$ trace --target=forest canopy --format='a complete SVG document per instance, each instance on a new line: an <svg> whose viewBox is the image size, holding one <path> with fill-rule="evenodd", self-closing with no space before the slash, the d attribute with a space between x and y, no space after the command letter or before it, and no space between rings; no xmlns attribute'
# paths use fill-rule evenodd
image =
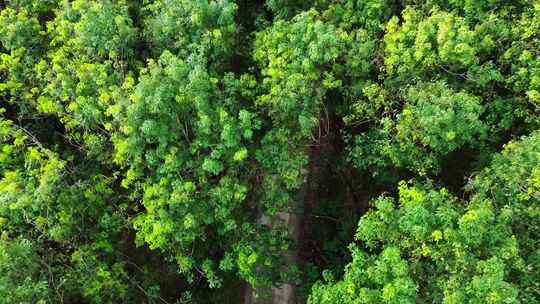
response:
<svg viewBox="0 0 540 304"><path fill-rule="evenodd" d="M311 304L384 303L540 303L540 0L254 0L0 0L0 303L179 303L307 303Z"/></svg>

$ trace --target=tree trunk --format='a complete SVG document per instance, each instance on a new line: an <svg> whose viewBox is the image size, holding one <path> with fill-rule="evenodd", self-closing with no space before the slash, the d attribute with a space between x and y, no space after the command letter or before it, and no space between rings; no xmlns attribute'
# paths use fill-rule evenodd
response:
<svg viewBox="0 0 540 304"><path fill-rule="evenodd" d="M290 239L297 245L285 253L288 266L296 265L301 266L299 255L300 251L304 252L303 260L310 260L312 256L310 246L313 230L313 220L312 215L316 200L318 163L321 151L320 145L321 135L319 133L319 142L312 144L307 151L308 157L308 164L307 168L301 168L301 174L304 179L303 188L299 191L295 200L291 201L287 207L287 210L278 212L276 218L284 222L287 227ZM303 303L296 293L296 284L289 282L283 282L279 286L270 288L272 290L254 290L247 284L245 289L244 304L294 304ZM260 223L272 228L272 220L263 214L259 219ZM269 298L256 297L256 294L263 294L261 293L271 294Z"/></svg>
<svg viewBox="0 0 540 304"><path fill-rule="evenodd" d="M273 287L269 290L255 290L248 284L246 284L244 299L244 304L298 304L296 290L296 285L292 282L284 282L276 287ZM298 212L300 199L292 200L287 207L287 210L278 212L275 218L285 224L287 228L289 236L294 243L298 244L300 241L300 228L301 220L299 216L300 212ZM285 267L298 264L298 246L295 246L285 253L287 264ZM274 220L263 214L259 219L259 223L266 225L271 229L273 220ZM270 297L258 297L257 294L270 294ZM306 171L302 169L302 174L306 177ZM302 194L305 190L304 188L300 193Z"/></svg>

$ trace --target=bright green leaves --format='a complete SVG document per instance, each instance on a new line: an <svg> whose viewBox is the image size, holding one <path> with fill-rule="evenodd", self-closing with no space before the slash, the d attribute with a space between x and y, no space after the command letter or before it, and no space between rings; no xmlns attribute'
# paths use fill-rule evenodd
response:
<svg viewBox="0 0 540 304"><path fill-rule="evenodd" d="M5 229L16 231L25 225L36 225L38 234L43 235L59 243L70 243L86 237L80 235L81 231L93 229L97 227L89 223L79 222L80 217L99 218L112 211L107 205L112 193L110 186L111 180L99 175L89 176L87 180L81 180L77 183L71 183L67 173L67 162L59 159L55 153L44 149L29 147L25 152L24 171L3 171L3 177L0 181L1 188L0 195L0 216L8 219ZM104 224L109 229L119 224L118 219L110 218ZM92 206L91 210L86 208Z"/></svg>
<svg viewBox="0 0 540 304"><path fill-rule="evenodd" d="M444 189L437 191L430 186L399 184L399 203L384 195L373 202L373 208L359 222L356 238L365 245L363 250L357 245L352 245L353 262L346 268L346 273L342 281L315 285L309 303L391 303L383 294L397 295L397 303L405 302L486 303L514 303L535 301L538 263L538 199L538 178L540 155L537 131L530 135L507 145L502 153L495 156L491 165L470 181L471 199L468 203L460 202ZM400 289L394 289L392 276L373 276L379 271L403 263L398 260L389 262L380 259L389 251L398 251L398 257L405 260L404 271L413 281L399 285ZM402 290L409 286L412 294L396 294L394 290ZM376 290L369 292L365 291L374 286Z"/></svg>
<svg viewBox="0 0 540 304"><path fill-rule="evenodd" d="M29 14L24 10L15 10L11 8L5 8L0 15L0 42L2 43L2 47L9 51L13 52L22 49L30 52L41 47L42 41L41 39L43 34L41 31L41 27L37 19Z"/></svg>
<svg viewBox="0 0 540 304"><path fill-rule="evenodd" d="M351 125L369 122L372 120L379 120L379 118L392 112L392 108L396 106L397 100L393 100L392 96L389 96L390 92L382 86L372 82L366 82L362 81L358 89L353 87L350 91L351 95L357 95L362 97L353 101L347 110L343 118L344 122Z"/></svg>
<svg viewBox="0 0 540 304"><path fill-rule="evenodd" d="M108 132L117 127L114 122L120 108L120 104L129 88L121 86L124 82L128 83L131 77L127 70L130 64L135 62L133 47L137 37L137 33L130 16L127 3L123 1L81 1L63 2L61 7L48 24L48 33L51 39L48 53L33 68L39 80L35 85L40 88L41 94L37 99L36 109L47 115L56 115L67 130L67 136L73 141L83 145L87 153L107 160L111 158L111 152Z"/></svg>
<svg viewBox="0 0 540 304"><path fill-rule="evenodd" d="M124 184L135 191L142 190L142 200L145 210L137 216L133 223L137 233L137 244L147 243L151 249L158 249L175 258L180 270L189 278L193 278L194 267L201 267L212 288L220 286L218 275L209 265L203 250L192 253L194 247L201 248L208 238L217 238L212 231L217 232L219 239L236 237L243 238L248 236L238 234L237 225L243 217L237 213L247 197L248 188L242 180L252 173L244 171L249 161L249 146L254 132L260 128L260 122L254 113L239 108L231 99L238 90L239 82L231 76L226 76L220 84L208 73L200 59L196 58L185 61L165 50L158 62L151 61L135 87L121 121L122 133L117 134L115 141L118 164L129 168L127 180ZM210 250L231 250L235 243L231 238L231 243L225 243Z"/></svg>
<svg viewBox="0 0 540 304"><path fill-rule="evenodd" d="M402 183L399 188L399 206L389 197L381 197L375 201L375 208L362 217L359 223L356 239L367 245L366 252L352 244L353 261L347 268L343 281L327 285L315 285L309 303L335 303L339 297L343 297L341 303L413 303L419 302L480 303L518 303L516 285L508 283L510 272L521 262L518 253L518 245L507 226L497 216L497 211L489 204L464 206L444 190L437 191L425 186L412 186Z"/></svg>
<svg viewBox="0 0 540 304"><path fill-rule="evenodd" d="M0 201L0 216L8 219L8 224L3 226L7 230L11 228L16 230L20 228L20 225L30 224L34 221L40 222L41 226L44 224L43 219L37 219L41 216L46 220L51 220L51 226L55 225L59 219L47 218L45 213L50 205L54 202L57 195L58 187L62 180L61 176L65 163L59 160L53 152L33 147L25 149L17 149L19 153L23 153L24 158L19 160L25 165L26 170L22 171L5 168L7 169L2 172L2 178L0 181L1 196ZM51 237L59 240L62 238L61 233L54 233L63 229L60 228L56 229L51 229Z"/></svg>
<svg viewBox="0 0 540 304"><path fill-rule="evenodd" d="M48 302L49 296L49 292L47 284L46 273L39 270L43 267L40 263L40 258L31 242L25 239L9 239L7 235L2 233L0 237L0 270L2 274L0 278L0 296L3 303L33 303L44 304Z"/></svg>
<svg viewBox="0 0 540 304"><path fill-rule="evenodd" d="M429 172L437 173L441 159L450 153L464 146L476 146L482 142L482 138L486 135L487 127L480 119L483 109L479 98L463 92L456 92L447 87L443 82L432 84L424 84L410 88L405 96L406 102L400 114L398 114L395 122L387 118L382 119L380 127L358 137L352 156L359 167L373 169L388 163L383 160L388 159L394 166L407 168L422 174Z"/></svg>
<svg viewBox="0 0 540 304"><path fill-rule="evenodd" d="M107 261L102 261L99 257L102 251L92 245L90 246L81 246L71 255L71 262L75 265L73 273L70 274L71 279L78 284L74 285L84 297L93 303L99 304L104 303L118 302L129 298L127 292L129 288L129 278L123 262L110 263Z"/></svg>
<svg viewBox="0 0 540 304"><path fill-rule="evenodd" d="M102 135L112 128L112 109L122 95L119 88L125 77L126 68L125 59L132 56L131 49L135 41L136 33L124 2L113 2L76 1L64 2L47 26L50 41L46 41L48 52L26 69L31 70L34 78L28 90L38 96L30 101L36 110L46 116L53 115L59 118L67 130L66 136L75 142L86 144L87 152L108 159L107 139Z"/></svg>
<svg viewBox="0 0 540 304"><path fill-rule="evenodd" d="M428 17L423 18L422 13L410 8L403 11L404 22L400 25L396 16L388 24L384 39L385 43L385 62L386 70L390 75L394 74L405 79L425 73L430 69L442 72L446 69L459 71L479 63L477 46L482 46L476 33L470 29L465 20L450 13L442 12L435 12Z"/></svg>
<svg viewBox="0 0 540 304"><path fill-rule="evenodd" d="M469 186L474 192L472 203L481 204L486 200L490 200L496 208L501 210L501 218L509 224L517 238L520 248L520 254L525 258L525 264L521 269L520 279L522 286L522 297L530 302L536 295L534 290L537 289L538 275L540 264L538 248L539 248L540 225L539 221L540 217L540 133L536 132L517 141L513 141L507 144L501 154L495 156L490 166L484 170L473 179Z"/></svg>
<svg viewBox="0 0 540 304"><path fill-rule="evenodd" d="M536 10L534 5L525 6L521 3L502 5L503 9L499 15L485 11L485 20L478 20L479 16L463 15L462 11L482 11L494 3L479 3L478 7L473 8L463 2L434 5L430 4L410 6L401 11L401 19L395 16L386 24L383 42L373 46L375 53L382 50L384 65L376 65L380 70L375 79L362 73L345 94L352 102L343 115L346 124L368 128L356 138L356 144L352 154L354 161L359 167L379 176L395 174L392 168L406 168L420 175L445 174L439 170L441 162L465 149L481 150L491 145L502 145L505 141L505 135L513 132L523 124L535 129L538 109L534 101L535 77L536 52L529 45L535 35ZM522 26L513 26L512 19L521 18Z"/></svg>
<svg viewBox="0 0 540 304"><path fill-rule="evenodd" d="M79 0L70 3L66 2L49 29L53 36L52 45L63 45L70 51L74 51L78 55L87 56L92 59L102 59L106 58L117 59L122 59L130 55L131 47L134 42L136 33L133 28L128 12L127 2L123 1L99 1Z"/></svg>
<svg viewBox="0 0 540 304"><path fill-rule="evenodd" d="M383 25L391 15L393 8L391 1L377 0L341 0L339 1L335 1L329 5L327 9L323 13L323 17L332 23L337 25L341 28L348 30L358 28L372 32L377 32L381 29Z"/></svg>
<svg viewBox="0 0 540 304"><path fill-rule="evenodd" d="M18 165L24 158L24 150L28 135L23 129L12 121L1 116L0 121L0 172L17 170L16 169ZM4 115L6 109L0 108L0 114ZM35 142L33 143L36 145L39 143Z"/></svg>
<svg viewBox="0 0 540 304"><path fill-rule="evenodd" d="M479 262L476 268L477 275L468 284L464 291L457 291L446 295L445 300L448 303L519 303L518 292L517 288L503 279L507 276L507 271L505 267L504 261L497 258L492 258L485 261Z"/></svg>
<svg viewBox="0 0 540 304"><path fill-rule="evenodd" d="M23 9L16 10L12 8L8 7L1 11L0 18L0 96L4 97L6 101L20 103L22 112L28 111L27 104L32 103L37 91L28 89L33 87L36 80L32 67L37 62L45 44L43 40L44 34L37 18L33 16Z"/></svg>
<svg viewBox="0 0 540 304"><path fill-rule="evenodd" d="M512 72L510 76L507 80L508 85L518 94L525 95L522 102L525 103L525 109L517 113L524 117L528 120L538 124L538 115L540 107L540 71L540 53L534 45L538 41L540 30L540 5L535 1L533 7L523 13L520 20L519 25L512 28L512 37L514 41L502 56L503 61L512 66Z"/></svg>
<svg viewBox="0 0 540 304"><path fill-rule="evenodd" d="M321 304L342 303L415 303L415 299L417 286L410 276L407 262L401 258L400 249L396 247L390 247L386 249L376 258L368 256L357 247L351 244L350 248L353 256L353 260L347 267L345 279L332 285L328 285L316 284L309 299L309 303L321 303Z"/></svg>
<svg viewBox="0 0 540 304"><path fill-rule="evenodd" d="M64 62L54 60L53 69L46 72L43 76L46 79L50 79L51 83L46 87L46 92L50 94L51 98L43 97L38 102L38 108L44 112L59 112L59 114L67 113L72 114L65 117L66 125L70 130L77 127L95 128L97 124L103 124L110 119L107 114L108 108L114 104L111 96L115 94L113 86L119 83L118 75L113 72L113 67L108 63L103 64L97 63L79 63L77 70L67 74L73 66L61 66ZM52 98L59 104L55 105L50 104ZM109 88L103 88L103 86L112 86ZM65 103L65 109L61 106ZM61 60L66 58L55 58Z"/></svg>
<svg viewBox="0 0 540 304"><path fill-rule="evenodd" d="M537 123L534 114L537 108L526 101L531 92L534 96L534 60L536 56L532 50L527 47L529 38L523 36L526 28L533 28L529 35L534 32L534 27L528 26L513 27L512 21L520 17L524 24L531 24L535 12L531 5L522 15L512 9L502 11L500 16L492 13L485 16L485 20L481 22L474 16L460 16L457 10L444 11L437 8L427 11L411 6L402 11L403 23L396 16L387 24L384 39L384 68L388 78L387 84L397 89L401 86L423 82L444 80L452 87L465 90L484 97L486 110L495 133L508 130L520 120L530 123ZM507 89L512 89L516 93L509 97Z"/></svg>
<svg viewBox="0 0 540 304"><path fill-rule="evenodd" d="M538 297L540 160L538 126L540 98L539 1L465 0L438 1L329 0L299 1L165 0L147 1L81 0L69 1L6 0L0 6L0 216L0 298L9 302L118 303L160 299L172 303L178 300L178 290L186 291L180 302L223 302L224 294L244 281L255 288L300 280L308 290L320 267L336 267L344 258L333 233L346 240L353 232L348 223L367 211L357 227L357 243L351 246L352 260L342 280L314 286L312 303L533 303ZM315 220L306 219L304 241L292 245L286 226L288 213L301 212L328 223L312 228ZM311 257L298 277L290 276L299 270L285 258L298 247ZM397 181L405 176L417 179L417 184L381 185L382 178ZM361 203L389 188L398 192L378 197L369 209ZM500 155L489 154L522 134L532 134L507 144ZM431 186L443 184L456 191L455 196ZM460 192L460 182L472 175L467 188ZM345 186L325 185L339 179ZM218 289L215 300L207 287Z"/></svg>
<svg viewBox="0 0 540 304"><path fill-rule="evenodd" d="M153 53L158 55L167 50L186 59L190 54L203 52L212 61L221 61L223 56L231 54L232 46L235 40L237 29L234 18L238 6L233 1L220 1L208 0L200 1L178 0L161 0L148 5L143 9L147 15L145 21L145 35L151 44Z"/></svg>
<svg viewBox="0 0 540 304"><path fill-rule="evenodd" d="M117 243L111 240L117 238L125 224L117 196L113 196L112 185L115 179L102 176L96 163L86 158L86 164L78 164L66 149L62 155L47 147L53 139L47 138L43 139L42 130L37 130L33 124L24 124L20 121L15 122L2 118L0 122L0 192L0 228L2 235L0 254L0 268L5 275L0 283L0 294L9 302L69 302L83 299L91 303L106 303L119 297L109 295L122 293L121 285L126 290L126 279L122 264L115 264ZM91 278L90 273L95 274L101 280L99 284ZM85 258L77 258L83 250L87 252ZM62 292L54 292L58 286L62 286ZM114 270L108 270L109 262L113 265Z"/></svg>
<svg viewBox="0 0 540 304"><path fill-rule="evenodd" d="M265 31L257 34L254 57L263 66L264 84L268 90L267 94L260 97L258 102L262 106L269 106L270 115L277 124L288 129L298 131L300 136L306 137L310 136L312 129L317 125L320 108L325 92L329 89L339 86L339 81L335 79L329 71L331 63L336 60L344 44L340 40L340 33L331 25L326 24L317 19L318 15L314 10L299 15L289 22L278 21Z"/></svg>
<svg viewBox="0 0 540 304"><path fill-rule="evenodd" d="M496 201L501 207L507 205L522 208L528 205L535 206L535 202L539 201L538 192L538 177L540 161L540 133L537 130L530 135L506 144L501 154L495 156L490 167L487 168L472 180L471 186L476 190L486 195L495 195Z"/></svg>
<svg viewBox="0 0 540 304"><path fill-rule="evenodd" d="M45 15L52 12L51 11L57 7L60 1L54 0L6 0L7 6L9 6L15 9L23 9L34 14Z"/></svg>
<svg viewBox="0 0 540 304"><path fill-rule="evenodd" d="M406 97L407 103L398 118L396 139L406 141L418 141L421 146L426 146L443 155L455 150L466 144L474 144L485 135L486 127L479 119L483 111L479 98L463 92L455 92L449 89L441 82L433 85L419 86L410 89Z"/></svg>
<svg viewBox="0 0 540 304"><path fill-rule="evenodd" d="M344 45L339 32L335 27L321 21L317 12L313 10L299 14L290 21L277 21L270 27L256 35L254 57L262 67L264 94L258 97L257 104L261 110L266 111L272 122L272 126L263 139L261 148L257 153L257 158L269 174L265 191L272 209L285 205L290 197L286 194L279 194L286 189L297 189L305 182L300 170L306 163L304 145L312 140L312 132L319 124L319 118L327 91L339 87L340 83L331 73L331 66L341 53Z"/></svg>
<svg viewBox="0 0 540 304"><path fill-rule="evenodd" d="M277 21L263 31L256 33L253 57L260 66L263 79L260 88L262 93L256 97L257 111L264 113L267 122L266 131L260 142L260 147L255 154L263 174L259 191L263 215L279 219L275 214L280 211L289 212L299 198L298 191L305 182L304 169L307 163L306 151L309 144L313 143L313 132L319 124L320 116L323 110L327 91L339 88L341 83L332 72L332 64L337 61L344 48L344 34L333 26L322 21L317 11L311 10L299 14L288 21ZM260 258L250 266L248 257L239 263L240 271L246 273L250 283L257 283L254 268L264 262L264 273L277 255L284 256L286 244L283 236L264 234L264 243L258 240L260 248L254 248ZM288 268L277 282L291 281L289 277L283 275L292 271ZM284 227L274 224L274 234L282 233ZM273 264L274 271L280 266ZM266 278L266 284L271 282Z"/></svg>
<svg viewBox="0 0 540 304"><path fill-rule="evenodd" d="M182 161L182 155L186 156L213 145L213 140L224 138L228 142L220 149L215 149L214 157L217 162L225 147L238 144L239 138L230 137L232 124L236 117L227 113L225 108L218 106L220 101L214 99L218 96L209 94L215 87L210 81L210 77L200 64L189 64L166 51L157 63L151 62L147 71L142 77L131 98L132 102L127 109L127 117L122 131L127 135L125 140L128 145L125 152L135 159L137 163L147 159L149 165L154 166L161 159L166 161L168 154L177 155L171 161ZM145 149L145 145L155 145L155 149ZM220 134L214 133L216 127L221 127ZM181 166L181 163L171 163L170 165ZM218 107L212 108L211 103Z"/></svg>
<svg viewBox="0 0 540 304"><path fill-rule="evenodd" d="M475 20L492 17L496 11L501 17L506 17L528 5L530 1L524 0L509 1L489 0L452 0L450 1L438 0L426 2L424 9L442 8L449 11L454 11L463 15L468 19Z"/></svg>
<svg viewBox="0 0 540 304"><path fill-rule="evenodd" d="M114 197L112 187L114 179L105 177L96 171L96 167L80 165L75 172L73 157L63 161L58 154L45 148L30 131L18 125L7 123L1 127L9 128L2 137L1 144L5 153L0 161L0 216L2 224L0 228L4 237L25 238L24 244L35 251L35 257L27 256L31 253L17 252L23 260L29 272L20 272L21 267L18 257L0 258L0 267L3 273L10 274L13 267L18 275L8 275L3 278L7 281L0 282L0 293L4 296L2 288L13 288L10 283L20 287L16 293L8 292L14 297L12 301L37 302L41 299L54 302L71 301L82 297L92 303L102 303L111 302L106 298L113 294L117 295L127 288L125 275L122 264L113 264L113 270L108 270L109 262L115 260L116 243L110 241L118 237L125 222L118 201L119 197ZM1 248L0 255L15 249L19 240L9 240L9 249ZM65 286L62 293L51 293L58 284ZM40 276L32 277L38 274L44 275L42 282L33 282ZM30 276L26 278L20 278L22 273ZM90 278L89 273L96 274L96 278ZM52 266L60 263L66 267ZM84 249L86 256L80 257ZM48 294L47 299L39 298ZM23 294L25 288L31 289ZM32 270L37 266L41 270Z"/></svg>
<svg viewBox="0 0 540 304"><path fill-rule="evenodd" d="M253 130L257 130L261 127L260 122L257 118L256 114L250 112L244 109L240 110L238 115L240 127L243 129L242 135L244 139L249 140L252 138L253 134Z"/></svg>

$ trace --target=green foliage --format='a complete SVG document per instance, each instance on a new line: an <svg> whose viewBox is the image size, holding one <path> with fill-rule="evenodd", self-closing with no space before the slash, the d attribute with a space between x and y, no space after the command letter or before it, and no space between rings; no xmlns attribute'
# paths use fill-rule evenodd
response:
<svg viewBox="0 0 540 304"><path fill-rule="evenodd" d="M0 22L2 26L0 29L0 33L2 37L0 40L4 49L11 51L15 51L22 48L36 48L41 44L40 33L41 28L38 21L35 17L31 17L25 10L21 10L17 11L11 8L7 8L1 11Z"/></svg>
<svg viewBox="0 0 540 304"><path fill-rule="evenodd" d="M0 280L0 294L3 303L47 303L49 298L46 273L40 271L41 265L37 254L30 241L23 239L9 239L4 233L0 238L0 270L2 273Z"/></svg>
<svg viewBox="0 0 540 304"><path fill-rule="evenodd" d="M13 301L35 302L49 293L47 286L53 289L60 285L66 286L66 291L62 293L51 293L47 300L61 301L82 296L93 303L108 303L107 298L119 292L126 279L120 262L112 265L114 277L107 273L107 259L115 259L115 246L111 241L120 231L124 220L110 186L113 181L80 165L79 170L84 171L76 174L69 171L70 162L60 159L57 154L42 147L35 137L31 137L27 130L7 121L3 125L8 132L2 137L2 177L0 181L0 220L4 238L13 235L26 238L19 244L4 239L6 255L0 262L0 268L4 267L14 275L6 277L7 282L0 284L1 288L10 288L11 284L20 285L20 292L13 294ZM66 263L71 266L65 269L54 267L54 263ZM52 242L56 244L58 252L50 251L47 244ZM97 275L97 281L89 281L91 273ZM42 251L38 259L35 247ZM41 278L39 282L32 283L35 277ZM20 262L18 257L8 258L11 255L20 255ZM17 277L28 273L28 278ZM90 257L83 258L85 250ZM20 273L23 268L30 271ZM27 287L28 283L36 286ZM25 267L21 263L28 263ZM79 283L83 281L89 285Z"/></svg>
<svg viewBox="0 0 540 304"><path fill-rule="evenodd" d="M124 263L118 262L109 263L100 259L100 255L104 252L113 250L111 244L107 244L105 239L92 244L80 246L71 256L70 260L74 267L72 272L65 274L65 278L69 278L72 282L74 291L93 303L109 303L120 302L129 298L128 296L129 282Z"/></svg>
<svg viewBox="0 0 540 304"><path fill-rule="evenodd" d="M51 43L54 46L63 46L68 50L73 52L77 55L87 56L91 59L102 59L106 58L115 59L125 58L129 56L130 47L134 42L135 34L129 14L126 1L97 1L79 0L71 2L63 2L63 6L53 23L49 25L49 30L53 36Z"/></svg>
<svg viewBox="0 0 540 304"><path fill-rule="evenodd" d="M353 260L347 267L343 281L325 285L319 284L314 287L309 303L406 303L429 302L462 303L518 303L518 288L509 282L509 272L521 263L517 240L509 228L504 214L499 213L489 201L464 207L444 189L437 191L421 185L412 186L402 183L399 189L399 202L397 206L392 198L382 196L374 202L374 210L370 211L360 220L356 238L365 244L366 250L356 245L351 245Z"/></svg>
<svg viewBox="0 0 540 304"><path fill-rule="evenodd" d="M365 1L353 0L339 0L331 3L325 11L324 9L323 16L329 21L334 24L336 24L341 28L348 30L357 28L358 29L376 32L380 30L391 15L394 8L392 1L372 0Z"/></svg>
<svg viewBox="0 0 540 304"><path fill-rule="evenodd" d="M141 192L145 212L138 215L133 222L137 235L136 242L140 245L147 243L151 249L160 249L175 260L180 271L190 277L199 266L212 287L219 287L221 283L211 262L203 255L193 254L193 248L203 246L211 240L222 245L207 249L213 251L223 250L229 253L224 260L222 270L231 271L232 255L237 255L240 275L248 280L254 269L243 269L242 256L246 250L236 242L243 243L255 233L261 237L259 229L247 224L243 215L239 213L248 194L248 188L245 182L249 177L253 154L250 147L253 135L260 127L260 122L255 114L240 108L234 102L234 95L240 84L232 75L226 76L221 84L206 71L203 64L195 61L186 62L165 50L158 62L150 62L134 91L122 122L122 133L115 137L116 162L128 167L127 176L121 185Z"/></svg>
<svg viewBox="0 0 540 304"><path fill-rule="evenodd" d="M441 160L450 153L466 145L473 146L486 135L487 126L479 119L483 111L478 97L472 96L464 92L455 92L443 83L439 82L434 84L423 84L410 88L405 95L405 104L401 113L397 115L395 122L388 117L382 118L380 127L358 137L352 156L358 166L362 168L368 168L376 174L380 171L373 170L378 167L382 170L390 163L398 167L404 167L424 175L429 172L438 172Z"/></svg>
<svg viewBox="0 0 540 304"><path fill-rule="evenodd" d="M540 197L540 134L537 130L532 135L525 137L518 141L513 141L507 144L501 153L495 156L490 166L481 172L471 180L468 187L473 193L472 202L492 201L495 207L505 216L518 240L521 255L525 261L522 271L516 278L522 286L522 302L532 302L538 298L538 290L540 259L539 243Z"/></svg>
<svg viewBox="0 0 540 304"><path fill-rule="evenodd" d="M154 2L143 8L145 15L145 35L150 43L153 52L159 56L165 49L186 59L190 54L204 52L213 61L222 61L221 57L231 53L237 30L236 24L234 20L237 6L233 1L224 1L206 0L200 1L178 0L161 0Z"/></svg>
<svg viewBox="0 0 540 304"><path fill-rule="evenodd" d="M429 68L443 67L448 66L454 70L458 70L479 64L478 53L480 49L494 46L490 36L479 37L475 31L471 30L464 19L451 13L443 12L435 12L425 18L422 13L412 9L407 9L402 12L404 22L400 25L397 17L393 17L387 25L385 36L385 69L390 74L396 74L400 77L405 79L427 73Z"/></svg>
<svg viewBox="0 0 540 304"><path fill-rule="evenodd" d="M45 15L51 13L51 11L57 7L60 1L52 0L7 0L3 2L15 9L23 9L34 14Z"/></svg>
<svg viewBox="0 0 540 304"><path fill-rule="evenodd" d="M270 11L274 14L274 20L283 19L290 19L302 11L307 10L314 7L319 8L324 6L328 4L328 0L278 0L267 0L265 4Z"/></svg>
<svg viewBox="0 0 540 304"><path fill-rule="evenodd" d="M128 66L134 61L132 51L137 35L125 1L105 1L99 2L82 0L71 2L63 2L61 10L48 25L48 33L50 37L50 51L34 67L38 79L35 90L43 92L36 99L36 108L41 113L58 116L64 126L69 132L68 136L71 140L84 143L88 152L104 159L111 159L111 151L108 133L114 128L113 120L119 109L119 100L123 99L125 94L121 87L124 81L129 82L131 78L127 72Z"/></svg>
<svg viewBox="0 0 540 304"><path fill-rule="evenodd" d="M0 303L238 303L246 283L259 295L276 291L268 287L291 283L300 299L311 289L311 303L538 303L540 155L540 61L539 42L540 6L539 1L465 0L438 1L326 0L301 1L167 0L148 1L78 0L70 1L5 0L0 7ZM352 262L342 271L349 255L342 245L350 242L359 218L355 244L351 244ZM285 219L294 214L302 228ZM344 279L333 280L327 268ZM416 181L396 185L402 178ZM324 276L326 283L311 285Z"/></svg>
<svg viewBox="0 0 540 304"><path fill-rule="evenodd" d="M258 34L256 40L254 57L263 67L262 72L264 76L263 84L268 87L268 93L260 97L258 101L260 105L269 107L269 115L274 119L274 123L284 129L298 131L300 136L307 137L317 122L316 118L320 109L323 97L328 89L338 87L339 83L329 70L331 65L337 58L343 46L343 35L334 27L316 19L318 15L314 10L297 15L292 21L276 21L270 29Z"/></svg>
<svg viewBox="0 0 540 304"><path fill-rule="evenodd" d="M315 285L309 303L406 303L426 302L469 303L505 303L534 302L537 297L539 257L538 246L538 171L540 167L540 155L539 134L536 132L506 146L502 153L495 156L490 166L472 179L469 187L473 192L469 203L460 202L444 189L437 191L430 186L399 184L399 204L386 195L374 201L374 208L361 218L355 239L363 243L363 247L358 244L351 244L353 260L347 267L343 281Z"/></svg>
<svg viewBox="0 0 540 304"><path fill-rule="evenodd" d="M537 48L533 46L538 39L540 31L539 25L540 23L540 4L535 2L534 7L527 10L522 14L519 26L512 27L512 37L514 42L505 52L502 57L504 62L511 65L512 72L510 76L507 80L508 85L517 93L526 94L522 98L529 107L525 108L525 113L519 113L538 124L538 112L540 108L540 74L538 65L540 61L540 54Z"/></svg>
<svg viewBox="0 0 540 304"><path fill-rule="evenodd" d="M485 20L480 21L468 15L464 17L459 15L459 10L441 11L437 8L427 12L411 7L406 8L402 13L403 22L399 23L399 18L395 15L386 26L386 32L384 36L384 69L389 78L388 83L395 87L422 81L430 81L443 79L452 86L460 89L464 88L476 95L482 95L494 131L507 130L518 120L524 120L533 124L537 123L537 107L534 101L534 73L531 69L530 65L535 57L527 45L536 32L530 23L534 18L536 9L531 5L521 13L513 8L501 10L500 15L486 13ZM524 26L515 26L513 18L522 19ZM503 87L514 88L514 95L510 97ZM512 67L513 72L508 75L508 66ZM516 76L518 69L521 76ZM454 3L455 7L463 7ZM523 51L525 56L520 57Z"/></svg>
<svg viewBox="0 0 540 304"><path fill-rule="evenodd" d="M2 75L2 83L0 83L0 96L11 102L31 102L35 93L28 89L35 80L35 75L31 69L37 60L42 51L43 43L42 39L44 34L37 19L29 14L26 10L22 9L18 11L8 7L0 12L0 41L1 45L0 52L0 72Z"/></svg>

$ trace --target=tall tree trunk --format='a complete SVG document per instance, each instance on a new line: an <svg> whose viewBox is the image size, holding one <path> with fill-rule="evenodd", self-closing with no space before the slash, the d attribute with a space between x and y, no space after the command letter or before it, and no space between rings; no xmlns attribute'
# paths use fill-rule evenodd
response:
<svg viewBox="0 0 540 304"><path fill-rule="evenodd" d="M246 283L244 298L244 304L294 304L298 303L296 291L296 286L294 282L282 282L279 286L264 290L255 290ZM304 189L300 191L297 199L290 201L286 209L277 213L274 219L262 214L259 219L259 223L266 225L271 229L275 220L279 220L286 225L290 239L296 244L300 244L301 228L302 219L299 217L302 213L298 211L301 207L302 198L306 190L304 185ZM298 257L299 253L298 246L294 246L285 253L287 263L286 268L298 264ZM307 172L304 168L301 172L305 179L307 176ZM260 297L256 295L270 294L270 297ZM307 185L306 181L304 184Z"/></svg>
<svg viewBox="0 0 540 304"><path fill-rule="evenodd" d="M320 147L317 143L309 147L308 153L309 161L307 168L302 169L302 174L305 180L304 185L296 199L290 202L286 211L281 211L277 213L276 218L284 223L287 227L290 239L297 245L285 253L288 266L296 265L300 265L299 253L300 249L307 252L307 258L311 256L309 246L310 239L312 238L313 226L312 214L315 206L317 185L316 174L318 166L317 163L320 152ZM303 302L299 298L296 291L296 285L292 282L283 282L279 286L271 288L271 290L254 290L247 284L244 297L244 304L294 304ZM272 227L273 220L262 214L259 220L262 224ZM257 297L256 294L266 294L270 294L270 297Z"/></svg>

